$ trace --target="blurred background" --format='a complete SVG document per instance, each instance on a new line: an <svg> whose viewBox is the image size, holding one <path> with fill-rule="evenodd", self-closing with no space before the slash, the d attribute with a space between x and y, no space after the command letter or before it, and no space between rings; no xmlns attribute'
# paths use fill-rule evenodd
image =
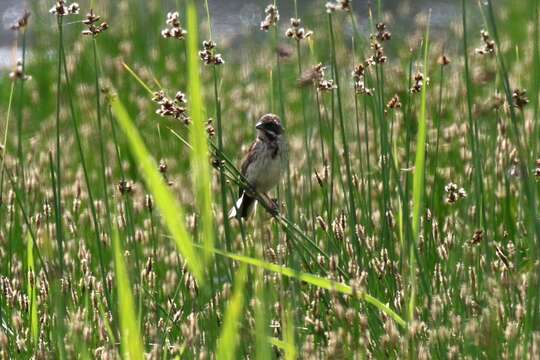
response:
<svg viewBox="0 0 540 360"><path fill-rule="evenodd" d="M247 36L264 36L258 29L265 6L271 2L266 0L210 0L209 5L213 9L212 26L220 43L228 42L237 46L242 46L242 40ZM452 0L384 0L383 4L384 10L388 15L393 17L393 25L394 31L411 32L410 20L427 8L432 8L432 26L435 31L447 29L452 21L459 13L460 1ZM12 63L14 34L9 29L20 15L29 2L21 0L0 0L1 27L0 38L0 66L4 67ZM361 25L366 25L368 16L368 8L376 8L376 1L370 0L354 0L353 4ZM293 0L289 1L280 1L279 6L282 19L287 19L294 15ZM300 14L310 13L311 7L323 5L325 1L299 0L298 3ZM174 8L175 0L162 1L164 12ZM32 23L39 23L45 21L50 22L50 18L38 18L32 17ZM51 7L55 1L48 0ZM283 22L281 26L286 27L287 22Z"/></svg>

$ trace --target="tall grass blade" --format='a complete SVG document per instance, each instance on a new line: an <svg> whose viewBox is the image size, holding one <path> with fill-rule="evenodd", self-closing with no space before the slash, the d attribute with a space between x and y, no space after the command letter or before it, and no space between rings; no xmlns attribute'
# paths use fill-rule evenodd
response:
<svg viewBox="0 0 540 360"><path fill-rule="evenodd" d="M427 83L422 87L421 96L420 112L418 120L418 129L416 149L416 155L413 180L413 221L412 225L413 235L409 250L409 270L410 292L408 307L408 321L414 320L414 314L416 291L416 262L415 247L419 241L420 231L420 220L424 206L425 182L425 160L426 148L427 126ZM424 75L427 79L429 72L429 57L429 18L426 31L424 47Z"/></svg>
<svg viewBox="0 0 540 360"><path fill-rule="evenodd" d="M212 205L211 178L210 174L209 155L206 130L202 114L203 105L202 100L201 83L199 69L198 42L198 27L197 12L194 1L189 0L187 10L188 34L188 87L191 104L190 111L190 115L192 122L189 128L189 139L193 149L190 153L191 172L197 206L202 219L203 243L205 247L205 260L210 260L211 253L209 250L214 246L214 231Z"/></svg>
<svg viewBox="0 0 540 360"><path fill-rule="evenodd" d="M33 252L33 243L32 239L29 234L27 237L27 275L28 273L27 293L28 299L30 303L29 310L30 336L31 334L32 343L34 347L37 346L39 338L39 323L38 318L37 299L35 281L36 281L35 270L35 266Z"/></svg>
<svg viewBox="0 0 540 360"><path fill-rule="evenodd" d="M247 279L247 266L242 264L236 274L234 284L235 288L231 299L229 303L225 314L223 326L218 343L216 355L216 359L222 360L231 360L237 358L236 353L236 348L240 337L238 331L244 303L244 289Z"/></svg>
<svg viewBox="0 0 540 360"><path fill-rule="evenodd" d="M120 320L121 345L123 358L131 360L144 360L144 349L139 328L139 323L135 311L135 301L132 292L128 273L124 259L124 256L117 229L113 229L113 235L114 257L115 269L118 293L118 309Z"/></svg>

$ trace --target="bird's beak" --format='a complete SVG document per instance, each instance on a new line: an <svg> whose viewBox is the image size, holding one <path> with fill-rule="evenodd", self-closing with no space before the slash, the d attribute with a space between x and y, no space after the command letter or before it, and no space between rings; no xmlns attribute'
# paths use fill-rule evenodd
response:
<svg viewBox="0 0 540 360"><path fill-rule="evenodd" d="M262 128L263 123L260 121L256 124L255 128L259 130Z"/></svg>

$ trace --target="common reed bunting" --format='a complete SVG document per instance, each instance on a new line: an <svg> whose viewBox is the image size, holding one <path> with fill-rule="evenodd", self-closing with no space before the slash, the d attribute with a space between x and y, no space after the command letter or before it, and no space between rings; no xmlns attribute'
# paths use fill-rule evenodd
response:
<svg viewBox="0 0 540 360"><path fill-rule="evenodd" d="M259 120L255 127L257 132L257 137L254 143L250 147L241 164L241 173L250 185L250 188L240 187L239 192L239 198L234 206L229 212L229 218L244 219L249 216L254 206L256 199L254 192L265 194L278 184L282 175L286 168L288 148L282 125L278 116L273 114L265 114Z"/></svg>

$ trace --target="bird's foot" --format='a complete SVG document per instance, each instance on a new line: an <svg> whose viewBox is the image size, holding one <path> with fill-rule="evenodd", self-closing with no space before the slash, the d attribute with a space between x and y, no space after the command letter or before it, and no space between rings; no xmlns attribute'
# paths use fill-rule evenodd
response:
<svg viewBox="0 0 540 360"><path fill-rule="evenodd" d="M271 213L274 217L275 216L279 215L280 211L278 199L272 198L270 200L270 207Z"/></svg>

